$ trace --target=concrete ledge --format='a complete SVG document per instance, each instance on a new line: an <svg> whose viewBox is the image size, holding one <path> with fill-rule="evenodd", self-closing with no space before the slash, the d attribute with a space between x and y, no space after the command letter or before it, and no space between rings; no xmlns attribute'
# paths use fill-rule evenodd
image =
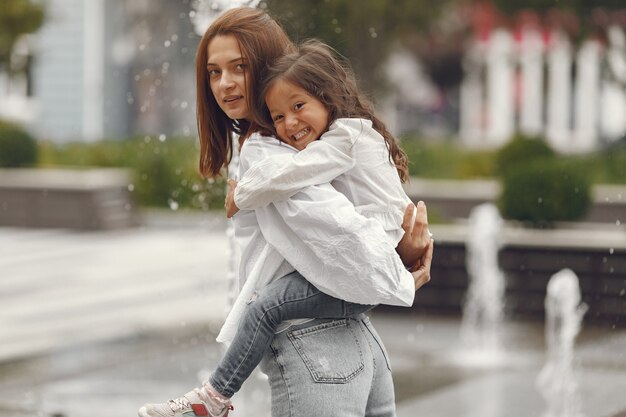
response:
<svg viewBox="0 0 626 417"><path fill-rule="evenodd" d="M495 180L429 180L414 177L404 187L406 192L413 201L424 200L429 208L431 208L441 216L448 219L467 218L472 208L486 202L494 202L498 197L501 191L501 184ZM621 223L626 222L626 185L594 185L592 189L592 204L589 211L583 220L588 222Z"/></svg>
<svg viewBox="0 0 626 417"><path fill-rule="evenodd" d="M502 232L502 248L499 254L499 264L506 277L505 307L508 317L542 317L544 313L544 303L547 283L553 274L564 268L572 269L579 277L583 300L590 308L584 320L605 322L626 327L626 228L622 226L611 226L600 224L587 224L576 229L532 230L508 225ZM466 251L465 244L469 229L464 225L431 225L435 240L435 254L432 267L432 281L417 292L413 308L425 311L461 313L468 282L468 276L465 266Z"/></svg>
<svg viewBox="0 0 626 417"><path fill-rule="evenodd" d="M0 226L69 228L94 230L131 227L139 224L136 207L132 200L128 187L131 182L129 171L120 169L100 169L80 170L58 169L0 169Z"/></svg>

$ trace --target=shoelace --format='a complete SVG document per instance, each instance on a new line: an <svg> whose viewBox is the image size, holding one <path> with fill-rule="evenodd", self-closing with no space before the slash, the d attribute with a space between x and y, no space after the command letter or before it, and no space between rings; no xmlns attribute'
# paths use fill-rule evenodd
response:
<svg viewBox="0 0 626 417"><path fill-rule="evenodd" d="M168 403L170 407L174 412L183 410L191 407L191 403L185 396L176 399L170 400L169 399Z"/></svg>

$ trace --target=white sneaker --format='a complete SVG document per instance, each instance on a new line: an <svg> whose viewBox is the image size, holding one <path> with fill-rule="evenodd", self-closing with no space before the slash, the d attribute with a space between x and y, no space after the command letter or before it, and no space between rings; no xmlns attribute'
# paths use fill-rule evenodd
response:
<svg viewBox="0 0 626 417"><path fill-rule="evenodd" d="M219 414L211 414L210 407L206 402L201 399L200 392L200 388L196 388L178 399L170 400L166 403L156 404L146 404L139 409L138 413L139 417L227 417L230 410L234 410L231 404L226 404Z"/></svg>

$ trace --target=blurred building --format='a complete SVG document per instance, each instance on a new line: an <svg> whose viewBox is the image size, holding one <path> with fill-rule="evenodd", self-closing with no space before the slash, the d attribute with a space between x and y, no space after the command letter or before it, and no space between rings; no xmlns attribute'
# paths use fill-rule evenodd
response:
<svg viewBox="0 0 626 417"><path fill-rule="evenodd" d="M24 46L17 48L16 55L24 55L30 60L29 71L25 74L9 78L0 76L0 82L7 87L0 89L0 116L16 119L25 124L37 137L56 141L97 140L104 138L119 138L139 134L188 135L195 131L195 82L194 59L198 36L194 33L189 17L190 9L189 0L48 0L46 21L38 33L25 38Z"/></svg>

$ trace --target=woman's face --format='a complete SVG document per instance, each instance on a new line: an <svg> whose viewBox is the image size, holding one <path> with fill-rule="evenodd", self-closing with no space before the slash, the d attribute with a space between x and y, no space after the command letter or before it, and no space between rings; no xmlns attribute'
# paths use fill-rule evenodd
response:
<svg viewBox="0 0 626 417"><path fill-rule="evenodd" d="M299 150L303 150L307 145L316 140L328 129L329 121L329 111L321 101L302 88L288 81L279 79L268 89L265 99L269 111L278 137L284 142Z"/></svg>
<svg viewBox="0 0 626 417"><path fill-rule="evenodd" d="M247 81L251 76L248 71L248 64L242 54L236 37L232 35L218 35L209 43L208 48L207 68L212 92L218 105L230 119L247 119L249 115L248 100L248 85Z"/></svg>

